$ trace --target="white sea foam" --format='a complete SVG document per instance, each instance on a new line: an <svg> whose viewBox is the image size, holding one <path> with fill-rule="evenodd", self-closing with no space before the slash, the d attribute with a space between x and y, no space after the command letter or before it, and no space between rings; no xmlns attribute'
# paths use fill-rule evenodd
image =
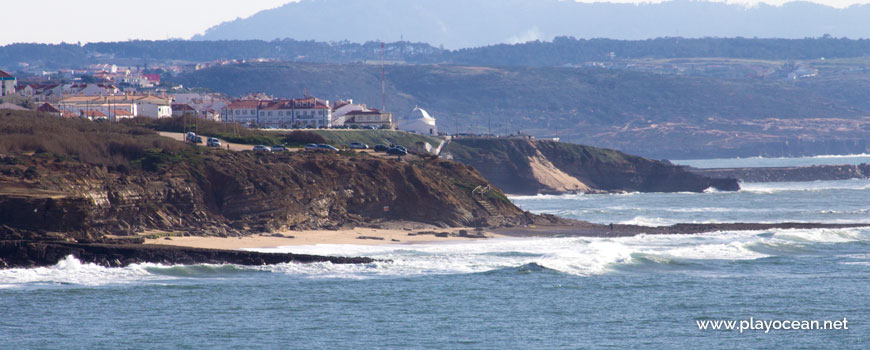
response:
<svg viewBox="0 0 870 350"><path fill-rule="evenodd" d="M71 256L51 267L0 270L0 288L13 288L17 286L66 284L92 286L148 282L152 283L185 278L211 278L247 271L262 271L309 278L360 278L477 273L535 264L567 274L585 276L609 273L619 266L631 266L635 264L668 264L674 261L721 260L752 260L774 255L791 254L804 251L806 247L819 244L835 244L860 241L870 242L870 228L850 228L846 229L804 229L757 231L718 232L690 235L640 235L632 237L606 238L504 238L476 241L462 241L446 243L388 245L373 246L339 245L289 246L265 249L250 249L255 251L346 256L366 256L390 261L353 265L342 265L327 263L302 264L290 263L267 266L245 267L226 265L167 266L152 264L142 264L121 268L107 268L91 264L83 264ZM840 258L850 263L864 263L868 254Z"/></svg>
<svg viewBox="0 0 870 350"><path fill-rule="evenodd" d="M745 192L765 194L771 194L790 191L817 192L832 190L866 190L870 189L870 180L864 179L851 179L847 180L813 181L811 182L780 182L758 183L741 183L741 191Z"/></svg>
<svg viewBox="0 0 870 350"><path fill-rule="evenodd" d="M134 265L124 268L108 268L92 264L85 264L72 256L68 256L53 266L25 269L20 268L0 270L0 283L9 286L46 283L51 284L66 284L92 286L119 283L124 283L149 279L153 275L146 270L144 265Z"/></svg>
<svg viewBox="0 0 870 350"><path fill-rule="evenodd" d="M534 264L569 274L585 276L606 273L616 266L635 263L634 257L640 255L651 261L694 260L751 260L770 256L752 249L754 245L763 244L780 247L779 251L786 252L795 250L786 247L801 248L807 244L822 243L838 243L868 240L868 229L844 229L840 230L789 230L722 232L691 235L641 235L633 237L607 238L508 238L471 242L403 245L357 246L336 245L292 246L256 250L310 254L356 256L368 256L393 261L366 265L348 265L314 264L309 265L287 264L264 268L274 272L333 278L362 278L374 276L474 273Z"/></svg>
<svg viewBox="0 0 870 350"><path fill-rule="evenodd" d="M631 219L619 222L619 224L628 225L633 225L653 227L659 227L670 226L678 223L677 220L661 218L662 217L653 217L637 216Z"/></svg>

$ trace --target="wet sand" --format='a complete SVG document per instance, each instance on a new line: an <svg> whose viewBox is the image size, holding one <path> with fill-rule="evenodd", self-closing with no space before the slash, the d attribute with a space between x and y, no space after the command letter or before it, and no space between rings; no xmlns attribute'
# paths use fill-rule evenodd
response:
<svg viewBox="0 0 870 350"><path fill-rule="evenodd" d="M441 242L483 239L483 237L460 237L460 231L466 231L467 235L476 235L474 228L454 228L426 230L379 229L369 228L356 228L354 229L333 231L328 230L288 231L272 234L260 234L242 237L207 237L201 236L177 237L146 239L145 244L231 250L247 248L267 248L271 247L328 244L376 245L385 244L402 244L430 242ZM489 232L484 232L486 238L502 237L502 235Z"/></svg>

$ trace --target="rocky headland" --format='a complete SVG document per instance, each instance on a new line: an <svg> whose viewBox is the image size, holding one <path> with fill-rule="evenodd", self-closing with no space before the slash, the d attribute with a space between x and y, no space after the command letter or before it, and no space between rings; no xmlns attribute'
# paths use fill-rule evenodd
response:
<svg viewBox="0 0 870 350"><path fill-rule="evenodd" d="M712 188L723 191L739 191L739 185L735 179L710 177L690 172L683 168L668 163L626 154L618 151L574 144L519 137L502 138L454 138L444 150L455 160L476 167L482 175L507 193L523 195L587 192L700 192Z"/></svg>
<svg viewBox="0 0 870 350"><path fill-rule="evenodd" d="M499 227L563 221L556 217L535 215L521 210L470 166L427 155L411 155L401 159L380 157L354 152L297 152L271 153L237 152L193 146L159 136L151 130L121 124L59 119L32 113L2 111L0 122L0 239L6 247L18 247L28 258L14 261L30 261L37 266L50 261L41 250L71 252L81 259L87 252L115 245L140 243L148 232L155 230L180 234L228 237L285 230L334 229L364 226L375 227L386 222L403 220L443 227ZM115 259L85 258L109 265ZM177 249L158 256L180 256ZM120 262L142 260L137 256ZM186 258L176 258L178 262L193 261ZM150 250L140 256L154 256ZM190 257L200 252L184 252Z"/></svg>

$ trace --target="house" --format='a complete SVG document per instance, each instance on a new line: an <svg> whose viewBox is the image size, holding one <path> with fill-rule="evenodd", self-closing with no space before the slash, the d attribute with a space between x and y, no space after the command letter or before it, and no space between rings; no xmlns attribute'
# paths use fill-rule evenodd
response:
<svg viewBox="0 0 870 350"><path fill-rule="evenodd" d="M43 104L39 106L36 110L39 112L48 113L59 117L62 115L62 111L59 109L48 103L43 103Z"/></svg>
<svg viewBox="0 0 870 350"><path fill-rule="evenodd" d="M17 80L14 76L4 71L0 70L0 96L6 96L15 94L16 90Z"/></svg>
<svg viewBox="0 0 870 350"><path fill-rule="evenodd" d="M58 107L62 112L67 111L81 116L85 111L99 111L112 121L130 117L142 117L161 118L172 117L171 101L167 98L147 95L117 95L115 96L75 96L64 98L59 102Z"/></svg>
<svg viewBox="0 0 870 350"><path fill-rule="evenodd" d="M92 120L103 119L105 120L109 118L105 114L100 111L94 110L85 110L87 111L82 111L81 116L82 117Z"/></svg>
<svg viewBox="0 0 870 350"><path fill-rule="evenodd" d="M357 111L366 110L366 105L362 104L354 104L352 100L345 101L339 100L333 106L332 122L332 126L344 126L345 124L346 114L352 111Z"/></svg>
<svg viewBox="0 0 870 350"><path fill-rule="evenodd" d="M257 123L259 127L274 128L290 128L293 124L294 105L292 100L279 100L277 101L269 101L260 104L258 121Z"/></svg>
<svg viewBox="0 0 870 350"><path fill-rule="evenodd" d="M393 125L392 114L375 109L367 109L363 110L356 110L348 112L344 116L344 126L371 127L375 127L383 129L392 129Z"/></svg>
<svg viewBox="0 0 870 350"><path fill-rule="evenodd" d="M236 123L248 126L257 126L258 109L260 104L260 100L238 100L230 103L223 109L221 118L222 122Z"/></svg>
<svg viewBox="0 0 870 350"><path fill-rule="evenodd" d="M160 83L160 76L157 74L142 74L141 76L149 83L153 85L159 85Z"/></svg>
<svg viewBox="0 0 870 350"><path fill-rule="evenodd" d="M88 96L110 96L119 94L120 90L115 85L99 83L100 84L88 84L83 83L79 84L68 84L63 89L63 95Z"/></svg>
<svg viewBox="0 0 870 350"><path fill-rule="evenodd" d="M22 96L32 98L37 101L42 102L53 101L55 102L61 100L63 93L63 86L59 84L26 84L17 88L17 93Z"/></svg>
<svg viewBox="0 0 870 350"><path fill-rule="evenodd" d="M174 103L179 104L186 104L195 109L197 117L209 120L220 121L220 111L230 103L218 94L210 93L181 93L179 94L174 94L173 99ZM173 112L175 112L175 108L173 108Z"/></svg>
<svg viewBox="0 0 870 350"><path fill-rule="evenodd" d="M197 113L196 109L185 103L171 103L172 111L172 116L174 117L188 115L196 115Z"/></svg>
<svg viewBox="0 0 870 350"><path fill-rule="evenodd" d="M171 99L162 97L148 95L146 96L139 95L139 96L134 95L130 97L136 102L138 112L136 116L141 116L155 118L159 119L171 117L172 115Z"/></svg>
<svg viewBox="0 0 870 350"><path fill-rule="evenodd" d="M124 95L118 96L73 96L62 99L58 104L58 109L61 110L62 116L66 111L74 115L83 116L89 111L99 111L103 116L111 120L115 120L116 111L123 110L133 116L137 116L138 110L138 104L128 96Z"/></svg>
<svg viewBox="0 0 870 350"><path fill-rule="evenodd" d="M331 126L332 118L332 109L329 105L329 101L312 97L293 100L293 124L297 127L313 127L318 128Z"/></svg>
<svg viewBox="0 0 870 350"><path fill-rule="evenodd" d="M285 100L273 99L268 100L258 99L245 99L234 101L222 109L221 118L223 122L237 123L252 127L270 127L278 128L301 127L311 127L315 128L330 127L332 123L332 109L329 105L329 101L310 97L309 98Z"/></svg>
<svg viewBox="0 0 870 350"><path fill-rule="evenodd" d="M115 121L118 121L122 119L130 119L135 117L130 111L122 109L115 109L110 111L113 116Z"/></svg>

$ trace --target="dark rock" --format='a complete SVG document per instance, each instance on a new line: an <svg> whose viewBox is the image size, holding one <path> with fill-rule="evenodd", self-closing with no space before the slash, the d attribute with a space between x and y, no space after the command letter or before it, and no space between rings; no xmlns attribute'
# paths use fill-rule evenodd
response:
<svg viewBox="0 0 870 350"><path fill-rule="evenodd" d="M365 236L358 236L357 239L366 240L385 240L385 239L381 237Z"/></svg>
<svg viewBox="0 0 870 350"><path fill-rule="evenodd" d="M262 265L292 262L300 263L327 262L338 264L362 264L374 262L374 259L361 257L354 258L293 254L263 253L243 251L203 249L168 246L128 244L113 245L109 244L86 244L62 242L46 242L11 240L1 240L0 245L0 258L7 268L47 266L53 265L68 255L72 255L84 263L92 263L109 267L119 267L137 263L198 264L208 263L214 264Z"/></svg>
<svg viewBox="0 0 870 350"><path fill-rule="evenodd" d="M746 182L773 182L796 181L841 180L857 178L862 179L870 178L870 165L866 164L859 165L820 165L804 167L769 167L747 168L715 168L709 169L687 168L691 172L714 178L731 178Z"/></svg>

